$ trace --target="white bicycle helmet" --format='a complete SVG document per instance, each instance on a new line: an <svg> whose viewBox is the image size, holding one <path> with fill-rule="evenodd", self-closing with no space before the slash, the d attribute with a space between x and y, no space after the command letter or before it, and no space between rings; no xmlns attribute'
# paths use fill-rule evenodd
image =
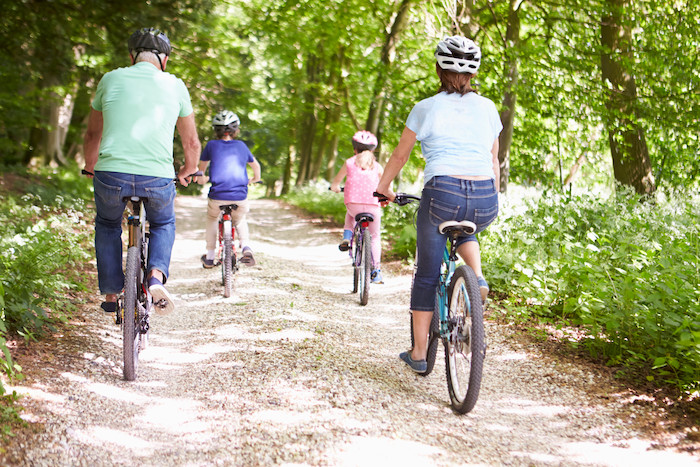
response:
<svg viewBox="0 0 700 467"><path fill-rule="evenodd" d="M214 127L219 126L232 126L236 128L240 125L240 121L237 115L231 111L227 110L223 110L223 111L215 115L213 119L212 123Z"/></svg>
<svg viewBox="0 0 700 467"><path fill-rule="evenodd" d="M360 130L354 134L352 139L354 147L365 147L370 150L374 150L378 145L378 141L375 135L368 131L364 130Z"/></svg>
<svg viewBox="0 0 700 467"><path fill-rule="evenodd" d="M459 73L468 73L475 74L480 66L481 52L479 47L471 40L461 36L452 36L444 39L437 44L435 55L438 64L442 69L452 71Z"/></svg>

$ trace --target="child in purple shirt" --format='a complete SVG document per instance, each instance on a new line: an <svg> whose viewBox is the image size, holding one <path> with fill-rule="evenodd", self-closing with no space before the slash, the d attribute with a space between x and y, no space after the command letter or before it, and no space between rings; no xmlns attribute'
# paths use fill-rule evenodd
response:
<svg viewBox="0 0 700 467"><path fill-rule="evenodd" d="M197 181L201 184L210 181L212 185L208 195L206 234L206 254L200 257L204 268L213 268L215 264L215 257L220 211L219 206L234 203L239 207L232 212L232 220L235 226L242 254L241 262L251 267L255 262L252 250L248 244L249 232L246 216L249 210L247 198L248 185L260 181L261 167L244 142L236 139L240 132L240 120L236 114L225 109L213 118L213 127L218 139L209 141L200 155L199 171L203 173L210 162L209 177L199 176ZM246 168L248 165L253 169L253 178L249 179Z"/></svg>

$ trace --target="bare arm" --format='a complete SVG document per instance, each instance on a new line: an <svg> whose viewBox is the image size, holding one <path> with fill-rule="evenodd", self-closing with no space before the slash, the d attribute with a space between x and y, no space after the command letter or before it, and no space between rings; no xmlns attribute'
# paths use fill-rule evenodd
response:
<svg viewBox="0 0 700 467"><path fill-rule="evenodd" d="M345 164L343 164L343 165L336 175L332 180L330 189L334 192L339 193L340 191L340 186L339 186L342 180L346 177L347 173L347 169Z"/></svg>
<svg viewBox="0 0 700 467"><path fill-rule="evenodd" d="M99 148L101 140L103 127L103 117L102 112L91 109L89 116L87 129L84 138L83 148L85 160L85 165L84 169L89 172L94 173L94 169L99 157Z"/></svg>
<svg viewBox="0 0 700 467"><path fill-rule="evenodd" d="M491 151L493 158L493 168L495 176L495 181L496 193L500 192L500 164L498 156L499 148L499 140L500 139L496 138L493 145Z"/></svg>
<svg viewBox="0 0 700 467"><path fill-rule="evenodd" d="M394 150L391 157L387 163L382 176L376 189L376 191L387 196L391 202L395 198L395 194L392 190L390 186L393 180L401 170L408 160L416 141L416 134L411 130L405 127L403 131L399 142L397 146Z"/></svg>
<svg viewBox="0 0 700 467"><path fill-rule="evenodd" d="M201 145L198 138L194 116L194 112L188 116L178 118L176 126L181 139L185 156L185 163L178 173L178 178L184 187L188 185L186 177L196 172L201 150Z"/></svg>
<svg viewBox="0 0 700 467"><path fill-rule="evenodd" d="M253 161L248 163L248 164L253 170L253 178L249 180L249 184L252 184L257 182L261 180L261 167L257 160L255 158Z"/></svg>
<svg viewBox="0 0 700 467"><path fill-rule="evenodd" d="M202 161L200 160L198 168L198 172L202 172L202 175L200 176L195 177L195 181L201 185L203 185L207 182L209 178L205 175L204 175L209 162L210 161Z"/></svg>

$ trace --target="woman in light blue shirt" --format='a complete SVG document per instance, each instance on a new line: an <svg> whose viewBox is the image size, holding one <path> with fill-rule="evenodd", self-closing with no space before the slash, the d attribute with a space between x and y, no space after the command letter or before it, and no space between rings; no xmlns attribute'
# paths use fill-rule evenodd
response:
<svg viewBox="0 0 700 467"><path fill-rule="evenodd" d="M477 225L477 233L482 231L497 217L499 181L498 139L502 126L497 109L492 101L477 94L471 87L471 80L480 66L481 52L474 42L461 36L452 36L439 42L435 53L437 74L441 82L439 93L416 104L410 113L399 142L387 164L376 191L393 201L395 195L390 186L392 181L407 162L416 141L420 141L423 155L426 161L424 176L425 183L417 218L417 267L411 295L411 305L414 336L414 348L399 355L417 374L426 372L427 337L434 307L440 264L447 237L437 231L440 223L452 220L469 220ZM487 296L489 289L482 272L479 245L475 234L458 239L458 253L477 275L483 301Z"/></svg>

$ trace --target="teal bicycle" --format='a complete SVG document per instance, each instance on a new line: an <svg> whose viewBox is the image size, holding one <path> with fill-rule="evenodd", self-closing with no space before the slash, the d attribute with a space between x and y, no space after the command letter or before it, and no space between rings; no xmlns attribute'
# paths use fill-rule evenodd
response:
<svg viewBox="0 0 700 467"><path fill-rule="evenodd" d="M483 318L483 305L476 275L468 265L457 266L457 251L456 240L461 236L473 234L476 230L476 225L470 221L448 221L439 225L439 232L447 236L447 243L444 250L433 315L428 336L427 371L420 374L425 377L432 372L436 360L438 341L442 341L445 352L445 361L447 384L453 410L461 414L467 413L473 409L479 396L486 350L486 345ZM394 202L403 206L415 201L420 201L420 197L397 192ZM389 201L385 196L375 193L381 201ZM414 344L412 319L411 332L412 348Z"/></svg>

